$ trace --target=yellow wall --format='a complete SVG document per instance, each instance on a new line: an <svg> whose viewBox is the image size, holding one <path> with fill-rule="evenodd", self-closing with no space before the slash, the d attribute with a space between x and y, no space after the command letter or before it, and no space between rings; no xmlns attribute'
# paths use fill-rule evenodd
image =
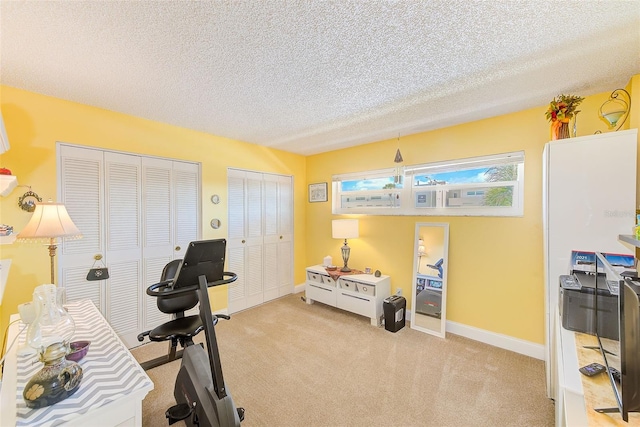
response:
<svg viewBox="0 0 640 427"><path fill-rule="evenodd" d="M0 156L0 166L11 169L21 185L29 185L43 200L56 199L56 141L150 155L202 162L202 229L204 238L218 238L227 236L227 166L294 176L294 243L297 254L305 253L304 221L306 206L306 159L302 156L125 115L16 89L0 85L0 104L11 148ZM3 335L10 314L17 312L17 305L31 300L34 287L50 281L49 256L46 247L37 244L15 243L11 245L0 245L0 259L11 258L12 262L7 285L1 307L1 325ZM0 198L0 223L12 224L18 232L28 221L31 215L17 207L17 199L29 189L18 187L8 197ZM294 261L295 283L303 283L306 261L303 255L296 255ZM226 288L211 291L213 309L225 308L227 304ZM216 231L208 224L213 217L222 219L222 227ZM214 205L209 201L212 194L221 195L221 203Z"/></svg>
<svg viewBox="0 0 640 427"><path fill-rule="evenodd" d="M415 222L448 222L450 226L447 309L447 320L539 344L544 344L544 286L542 204L542 151L549 138L549 124L544 117L546 106L400 138L400 148L406 165L525 150L525 193L523 217L504 217L352 216L360 218L360 238L348 240L351 251L349 265L355 268L371 267L392 276L392 291L401 288L409 307L412 302L411 294ZM389 140L337 151L310 156L307 161L307 178L309 182L330 182L333 174L394 167L393 161L398 142L395 136ZM335 262L340 260L340 242L331 238L331 219L344 216L331 215L331 203L314 203L307 207L307 234L308 238L307 257L310 264L321 263L324 256L331 255ZM577 136L610 131L597 114L599 107L610 96L608 92L588 97L581 105L577 121ZM636 94L633 105L639 105L640 94ZM637 88L640 84L637 75L633 81Z"/></svg>
<svg viewBox="0 0 640 427"><path fill-rule="evenodd" d="M357 268L372 267L392 276L392 291L401 288L410 305L415 222L448 222L450 226L447 320L536 343L544 343L544 296L541 201L541 172L542 150L549 137L549 125L544 116L546 106L443 129L401 137L400 146L406 165L523 150L526 156L524 216L516 218L395 216L360 216L360 238L350 240L351 252L350 266ZM55 141L202 162L203 188L203 238L225 237L227 232L226 167L232 167L294 175L294 252L295 284L303 284L305 266L321 263L326 254L339 263L341 242L331 238L331 219L342 217L331 215L331 203L307 203L307 183L330 182L333 174L392 167L398 137L357 147L306 157L292 154L65 101L0 85L0 103L12 149L0 156L0 166L12 169L21 184L30 185L41 197L56 199ZM17 304L30 300L34 286L49 281L49 261L46 249L35 245L17 244L0 246L0 258L12 258L13 262L0 314L0 322L3 335L9 314L16 312ZM578 136L610 131L597 116L598 107L610 96L608 92L588 97L581 105L578 120ZM17 208L17 198L27 189L18 187L9 197L0 199L1 222L13 225L19 231L31 215ZM636 88L632 105L640 105L640 76L634 76L626 90ZM212 295L215 309L226 307L226 289ZM638 127L640 120L637 107L625 127ZM208 224L212 217L222 218L223 228L212 230ZM218 206L207 202L213 193L221 194L222 201Z"/></svg>

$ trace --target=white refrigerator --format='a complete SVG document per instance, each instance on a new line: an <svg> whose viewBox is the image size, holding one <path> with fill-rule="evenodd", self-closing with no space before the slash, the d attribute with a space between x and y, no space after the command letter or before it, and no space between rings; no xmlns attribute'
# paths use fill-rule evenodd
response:
<svg viewBox="0 0 640 427"><path fill-rule="evenodd" d="M635 223L636 187L637 129L628 130L553 141L546 144L543 153L543 214L545 281L545 359L548 397L556 399L556 380L554 322L556 318L559 299L559 275L569 274L571 250L608 252L622 254L634 254L634 250L618 241L618 234L632 234Z"/></svg>

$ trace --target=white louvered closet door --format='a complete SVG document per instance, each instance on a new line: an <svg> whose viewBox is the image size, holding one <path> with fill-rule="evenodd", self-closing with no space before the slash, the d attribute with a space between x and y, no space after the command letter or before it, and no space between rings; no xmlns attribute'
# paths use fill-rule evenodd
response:
<svg viewBox="0 0 640 427"><path fill-rule="evenodd" d="M126 343L140 332L141 319L140 308L142 303L139 282L142 272L142 205L141 201L142 181L141 157L137 156L110 152L104 152L105 163L106 257L109 264L110 275L107 288L107 303L105 317L115 331Z"/></svg>
<svg viewBox="0 0 640 427"><path fill-rule="evenodd" d="M103 232L104 216L104 190L103 151L91 150L63 145L59 146L58 167L60 182L59 188L60 194L59 201L65 204L72 219L83 235L82 239L74 240L67 239L58 247L57 256L58 265L57 284L65 288L67 300L90 299L104 315L106 307L106 301L104 281L87 281L86 276L94 260L93 255L104 255L106 246Z"/></svg>
<svg viewBox="0 0 640 427"><path fill-rule="evenodd" d="M183 257L189 242L198 240L199 232L199 215L193 214L200 211L199 198L199 168L197 164L153 158L142 158L143 172L143 270L144 284L141 290L143 305L143 330L149 330L169 320L170 316L158 311L156 298L146 295L146 288L160 280L162 271L166 264L172 260Z"/></svg>
<svg viewBox="0 0 640 427"><path fill-rule="evenodd" d="M59 282L67 289L67 300L91 299L126 345L130 347L138 345L137 334L166 321L168 316L159 312L154 299L146 295L146 287L159 281L163 267L172 259L182 257L188 242L200 239L200 166L196 164L59 144L59 200L66 204L68 212L84 236L81 240L64 242L59 260ZM93 263L93 255L102 255L110 275L108 280L86 282L86 276Z"/></svg>
<svg viewBox="0 0 640 427"><path fill-rule="evenodd" d="M262 303L293 291L292 257L291 194L291 177L228 169L229 220L228 249L228 269L238 274L238 280L229 286L229 312L233 313ZM281 232L283 224L288 224L287 232ZM291 284L290 288L282 283Z"/></svg>
<svg viewBox="0 0 640 427"><path fill-rule="evenodd" d="M245 186L244 172L230 169L228 171L228 208L229 212L228 219L227 256L227 270L237 274L237 280L228 285L228 309L231 314L246 308L246 278L244 273L245 259L245 245L246 223L244 214L245 208Z"/></svg>
<svg viewBox="0 0 640 427"><path fill-rule="evenodd" d="M230 271L238 274L238 280L231 285L229 291L229 311L232 313L263 303L263 282L262 274L263 264L262 241L263 226L262 221L262 174L254 172L230 170L228 178L229 202L229 216L230 220L228 242L228 266Z"/></svg>
<svg viewBox="0 0 640 427"><path fill-rule="evenodd" d="M172 184L172 161L163 159L142 158L142 175L144 192L142 197L143 207L143 265L144 289L151 285L160 281L162 271L165 265L174 259L174 252L172 234L173 205L171 192ZM158 311L156 298L147 295L143 291L142 296L143 308L143 330L148 330L169 320L171 316Z"/></svg>
<svg viewBox="0 0 640 427"><path fill-rule="evenodd" d="M263 180L264 188L264 245L263 249L264 257L264 301L272 300L293 291L293 284L292 279L293 275L292 232L292 219L291 177L264 174Z"/></svg>

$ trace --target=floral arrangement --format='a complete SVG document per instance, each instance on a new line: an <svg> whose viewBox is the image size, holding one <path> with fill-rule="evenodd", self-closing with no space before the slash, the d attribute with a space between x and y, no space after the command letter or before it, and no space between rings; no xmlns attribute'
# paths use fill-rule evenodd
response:
<svg viewBox="0 0 640 427"><path fill-rule="evenodd" d="M564 123L568 123L573 116L580 111L575 109L585 99L582 97L562 94L556 97L550 102L549 107L545 115L548 120L552 123L558 121Z"/></svg>

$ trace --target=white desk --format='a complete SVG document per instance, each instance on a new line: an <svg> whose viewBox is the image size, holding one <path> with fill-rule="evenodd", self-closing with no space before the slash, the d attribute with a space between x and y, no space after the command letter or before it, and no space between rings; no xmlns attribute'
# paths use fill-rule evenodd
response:
<svg viewBox="0 0 640 427"><path fill-rule="evenodd" d="M16 343L6 356L1 396L0 427L20 426L46 426L63 424L67 426L142 426L142 401L153 388L153 383L91 301L83 300L66 305L76 325L74 340L90 340L91 344L87 356L79 362L83 369L83 378L79 388L73 395L54 405L38 409L28 409L22 396L25 384L42 366L35 355L28 356L16 355L16 349L25 339L26 331L21 333ZM18 321L10 327L7 338L7 343L11 343L24 325ZM15 314L11 320L19 318Z"/></svg>

